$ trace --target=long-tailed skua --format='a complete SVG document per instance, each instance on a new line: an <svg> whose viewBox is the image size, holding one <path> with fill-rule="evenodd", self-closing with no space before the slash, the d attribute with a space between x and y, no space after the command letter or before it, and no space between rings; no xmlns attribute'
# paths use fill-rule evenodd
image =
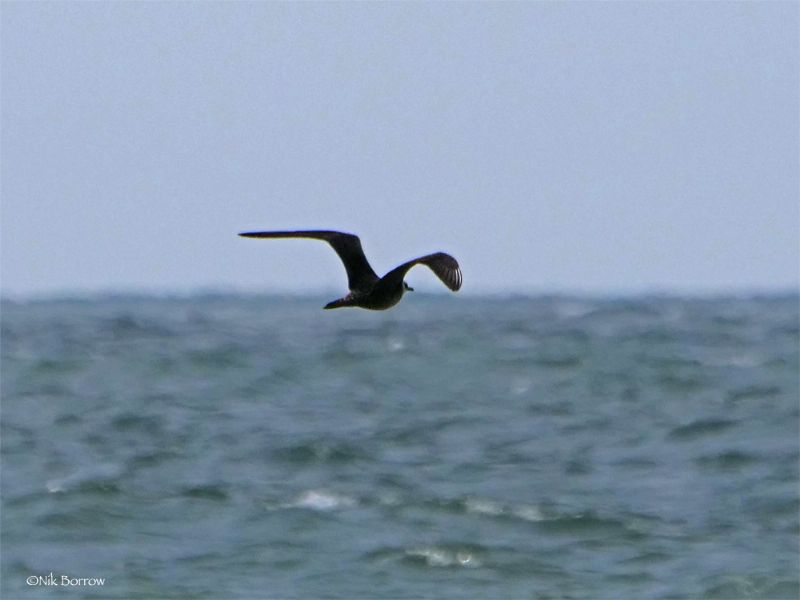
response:
<svg viewBox="0 0 800 600"><path fill-rule="evenodd" d="M359 238L355 235L336 231L316 230L302 231L256 231L239 233L241 237L274 239L278 238L308 238L326 241L333 247L344 265L348 279L349 293L343 297L328 303L324 308L357 307L373 310L385 310L397 304L405 292L414 290L404 280L406 273L415 266L420 264L428 266L449 289L455 292L459 290L462 284L462 274L456 259L444 252L438 252L410 260L396 267L382 277L378 277L370 265L363 251Z"/></svg>

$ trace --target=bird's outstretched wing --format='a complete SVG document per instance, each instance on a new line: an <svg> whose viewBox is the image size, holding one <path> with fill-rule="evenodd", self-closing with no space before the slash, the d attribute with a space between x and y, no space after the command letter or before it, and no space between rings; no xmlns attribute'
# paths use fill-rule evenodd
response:
<svg viewBox="0 0 800 600"><path fill-rule="evenodd" d="M457 291L461 288L462 282L462 274L459 266L455 258L443 252L439 252L411 260L397 267L388 273L383 278L384 281L395 283L400 283L410 269L418 264L423 264L429 267L448 288L453 291Z"/></svg>
<svg viewBox="0 0 800 600"><path fill-rule="evenodd" d="M370 289L378 279L378 277L368 262L361 247L360 239L355 235L336 231L316 230L305 230L301 231L268 231L246 232L238 234L243 237L260 238L306 238L322 240L328 242L336 252L342 261L346 270L348 278L348 286L351 291Z"/></svg>

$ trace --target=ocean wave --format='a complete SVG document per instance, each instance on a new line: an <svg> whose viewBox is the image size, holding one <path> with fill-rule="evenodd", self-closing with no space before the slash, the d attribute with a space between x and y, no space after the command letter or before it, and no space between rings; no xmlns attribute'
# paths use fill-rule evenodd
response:
<svg viewBox="0 0 800 600"><path fill-rule="evenodd" d="M739 422L734 420L721 418L708 418L693 421L687 424L675 427L669 432L668 437L673 439L686 440L695 439L699 437L710 435L715 435L736 426Z"/></svg>
<svg viewBox="0 0 800 600"><path fill-rule="evenodd" d="M780 394L782 390L778 385L754 385L756 384L738 388L728 393L728 399L732 401L744 401L766 399L774 397Z"/></svg>
<svg viewBox="0 0 800 600"><path fill-rule="evenodd" d="M325 442L315 440L313 441L301 442L281 447L274 450L273 457L292 463L300 464L325 463L346 463L357 461L369 460L373 457L366 449L359 445L344 440Z"/></svg>
<svg viewBox="0 0 800 600"><path fill-rule="evenodd" d="M473 543L445 543L441 544L420 545L406 547L384 546L366 553L365 557L371 561L381 563L393 562L428 568L477 568L483 566L485 557L489 551L484 547Z"/></svg>
<svg viewBox="0 0 800 600"><path fill-rule="evenodd" d="M420 298L389 313L323 312L324 300L266 299L99 301L14 307L3 314L3 531L8 572L0 596L25 596L25 577L54 567L42 561L55 552L77 577L129 572L112 591L120 597L180 596L367 597L378 591L391 597L742 597L796 597L800 499L797 495L797 299L752 303L747 320L711 321L737 300L633 299L627 303L589 299L559 311L553 299L433 301Z"/></svg>
<svg viewBox="0 0 800 600"><path fill-rule="evenodd" d="M724 470L743 468L759 461L761 458L753 454L737 450L728 450L715 454L707 455L696 458L694 461L700 467Z"/></svg>
<svg viewBox="0 0 800 600"><path fill-rule="evenodd" d="M359 504L356 498L323 490L308 490L295 497L292 501L278 505L278 508L293 508L306 509L323 512L334 511L346 508L350 508Z"/></svg>
<svg viewBox="0 0 800 600"><path fill-rule="evenodd" d="M45 487L49 493L59 493L78 490L86 492L93 491L105 493L118 490L118 481L123 469L117 465L108 463L80 469L66 476L51 479L46 482Z"/></svg>
<svg viewBox="0 0 800 600"><path fill-rule="evenodd" d="M224 501L228 499L229 495L224 485L218 484L199 484L201 485L196 485L184 487L181 492L181 495L185 497L197 499L203 499L217 501Z"/></svg>
<svg viewBox="0 0 800 600"><path fill-rule="evenodd" d="M496 517L510 517L532 522L539 522L547 519L542 508L536 505L525 504L515 505L506 505L490 500L469 498L463 501L464 510L468 513Z"/></svg>
<svg viewBox="0 0 800 600"><path fill-rule="evenodd" d="M761 576L733 575L719 578L718 581L706 588L702 595L703 598L761 598L765 599L796 598L800 595L800 583L797 579L773 581Z"/></svg>
<svg viewBox="0 0 800 600"><path fill-rule="evenodd" d="M425 547L413 548L405 551L405 555L410 563L421 563L428 567L464 567L475 568L481 566L481 562L473 552L466 549L451 549L434 546L430 547Z"/></svg>

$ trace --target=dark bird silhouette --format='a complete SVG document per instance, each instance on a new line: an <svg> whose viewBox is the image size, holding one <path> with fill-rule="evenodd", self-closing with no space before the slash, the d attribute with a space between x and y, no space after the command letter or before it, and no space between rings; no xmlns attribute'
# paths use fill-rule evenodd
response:
<svg viewBox="0 0 800 600"><path fill-rule="evenodd" d="M405 274L414 266L420 264L428 266L451 291L458 291L462 284L462 274L456 259L445 253L439 252L423 256L404 263L395 268L382 277L378 277L370 265L362 249L360 240L356 235L334 231L316 230L312 231L264 231L239 233L241 237L260 238L306 238L322 240L330 244L343 262L347 274L350 293L343 297L327 304L324 308L329 309L351 306L374 310L385 310L397 304L401 299L405 291L414 291L404 281Z"/></svg>

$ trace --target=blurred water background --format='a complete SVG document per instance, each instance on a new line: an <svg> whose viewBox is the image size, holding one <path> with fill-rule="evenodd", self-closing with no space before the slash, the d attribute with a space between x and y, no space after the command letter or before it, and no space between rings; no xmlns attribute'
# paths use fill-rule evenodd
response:
<svg viewBox="0 0 800 600"><path fill-rule="evenodd" d="M117 296L2 302L2 598L798 598L798 376L799 304L797 294L697 298L652 296L609 298L553 296L513 297L428 296L416 292L388 313L319 310L329 297L277 297L213 294L184 297ZM28 577L49 575L105 579L103 586L28 585Z"/></svg>

